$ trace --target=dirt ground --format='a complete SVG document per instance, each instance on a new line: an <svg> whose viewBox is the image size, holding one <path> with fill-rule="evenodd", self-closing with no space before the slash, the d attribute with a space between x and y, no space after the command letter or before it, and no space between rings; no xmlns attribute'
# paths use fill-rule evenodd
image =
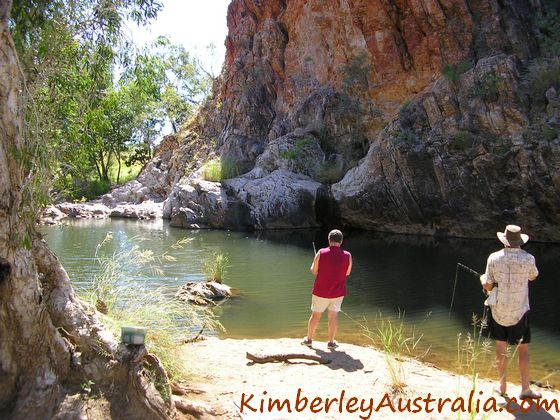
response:
<svg viewBox="0 0 560 420"><path fill-rule="evenodd" d="M248 419L349 419L366 418L433 419L469 418L516 419L547 419L560 418L560 392L541 389L543 401L551 406L539 409L535 403L516 401L520 391L519 386L510 384L508 388L509 399L502 398L494 391L496 382L477 379L475 391L471 393L472 378L458 375L414 361L393 362L393 366L403 368L405 385L401 392L395 392L385 355L373 348L341 343L339 348L333 351L327 349L325 342L315 342L312 350L304 346L297 339L269 339L247 340L210 338L183 346L183 359L194 376L189 385L191 392L183 397L200 411L199 418ZM331 361L327 365L304 359L262 364L251 362L246 356L246 352L257 356L293 353L317 356ZM478 414L469 415L469 396L474 408L479 407ZM517 365L512 364L511 375L517 375Z"/></svg>

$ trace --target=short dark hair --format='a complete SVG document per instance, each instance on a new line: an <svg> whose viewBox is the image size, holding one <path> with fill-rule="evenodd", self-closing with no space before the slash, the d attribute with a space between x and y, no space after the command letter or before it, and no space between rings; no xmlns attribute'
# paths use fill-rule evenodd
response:
<svg viewBox="0 0 560 420"><path fill-rule="evenodd" d="M337 229L336 229L329 231L328 240L329 242L340 243L343 241L343 235L341 231Z"/></svg>

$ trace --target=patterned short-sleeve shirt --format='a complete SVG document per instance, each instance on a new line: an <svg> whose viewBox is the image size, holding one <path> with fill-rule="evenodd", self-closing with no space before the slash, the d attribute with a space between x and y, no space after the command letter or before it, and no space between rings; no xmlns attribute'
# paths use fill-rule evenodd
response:
<svg viewBox="0 0 560 420"><path fill-rule="evenodd" d="M490 284L498 284L496 305L492 307L492 316L497 323L503 326L511 326L517 324L526 312L530 309L528 293L528 281L536 278L538 274L534 256L519 248L505 248L500 251L493 253L488 257L486 271L486 281Z"/></svg>

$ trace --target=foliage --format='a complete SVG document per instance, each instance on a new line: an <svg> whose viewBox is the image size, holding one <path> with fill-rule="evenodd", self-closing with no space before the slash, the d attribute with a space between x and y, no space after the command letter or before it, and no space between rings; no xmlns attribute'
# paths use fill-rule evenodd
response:
<svg viewBox="0 0 560 420"><path fill-rule="evenodd" d="M293 147L287 150L281 152L281 156L286 159L292 160L296 160L304 149L308 146L313 144L316 142L311 138L304 138L296 140L296 141Z"/></svg>
<svg viewBox="0 0 560 420"><path fill-rule="evenodd" d="M326 160L320 164L315 175L315 179L320 182L326 184L333 184L340 181L344 175L344 165L336 161L330 160Z"/></svg>
<svg viewBox="0 0 560 420"><path fill-rule="evenodd" d="M368 81L367 77L371 70L371 67L368 62L368 57L366 53L361 53L347 62L341 69L343 86L345 91L351 93L355 93L359 90L367 89L368 85Z"/></svg>
<svg viewBox="0 0 560 420"><path fill-rule="evenodd" d="M442 72L448 81L456 85L459 80L460 75L464 73L472 67L471 63L465 61L457 64L451 64L445 63L443 67Z"/></svg>
<svg viewBox="0 0 560 420"><path fill-rule="evenodd" d="M457 335L457 365L458 381L461 381L461 375L468 375L471 382L471 390L476 391L477 387L477 383L479 376L479 366L488 366L488 370L483 376L488 376L489 371L492 367L492 363L488 359L491 355L491 345L490 340L482 338L481 329L481 321L474 313L472 316L472 325L473 329L472 334L468 333L464 339L461 333ZM473 406L469 408L470 417L475 418L477 414L475 407Z"/></svg>
<svg viewBox="0 0 560 420"><path fill-rule="evenodd" d="M203 271L206 277L207 281L212 281L222 283L226 275L229 262L229 258L227 254L215 253L204 261Z"/></svg>
<svg viewBox="0 0 560 420"><path fill-rule="evenodd" d="M373 342L373 344L380 348L384 351L386 358L387 366L392 382L392 392L397 393L402 392L406 384L406 376L403 364L406 357L417 357L418 347L420 341L423 335L417 336L414 328L408 330L404 324L404 314L399 313L397 319L383 318L380 313L376 320L376 328L372 331L366 325L362 325L363 334Z"/></svg>
<svg viewBox="0 0 560 420"><path fill-rule="evenodd" d="M454 134L451 140L450 147L451 149L459 151L464 151L470 149L481 142L481 139L475 134L469 131L464 130L460 130Z"/></svg>
<svg viewBox="0 0 560 420"><path fill-rule="evenodd" d="M134 279L144 270L149 270L160 274L163 262L174 260L173 251L181 249L190 241L185 239L177 242L159 255L155 255L152 251L142 248L137 244L143 242L143 238L133 238L122 246L121 250L108 254L107 249L112 240L110 233L96 248L96 257L100 267L100 271L86 288L79 290L80 295L105 313L104 322L115 335L120 336L120 327L128 325L138 325L148 328L145 347L160 359L171 379L187 376L186 367L181 363L180 348L185 339L189 338L203 327L211 329L221 329L222 327L209 310L181 302L162 288L145 288Z"/></svg>
<svg viewBox="0 0 560 420"><path fill-rule="evenodd" d="M533 103L544 105L545 101L545 92L552 87L559 91L560 91L560 58L555 58L553 59L539 59L535 60L529 65L526 73L523 78L523 86L524 90L529 96Z"/></svg>
<svg viewBox="0 0 560 420"><path fill-rule="evenodd" d="M560 3L555 0L544 0L542 7L533 17L535 24L538 29L538 33L537 36L539 40L542 53L545 57L554 57L560 55Z"/></svg>
<svg viewBox="0 0 560 420"><path fill-rule="evenodd" d="M39 174L40 183L47 192L51 179L58 195L78 196L80 192L98 189L92 185L97 182L107 184L111 182L109 174L112 167L117 167L115 181L120 182L120 171L124 156L130 156L130 150L137 150L137 160L146 160L167 118L176 129L210 90L211 77L182 46L175 46L162 37L149 49L138 51L126 39L122 32L122 24L127 18L140 25L153 18L162 7L159 0L91 0L80 2L65 0L14 0L10 25L25 81L22 98L24 115L24 138L31 147L22 161ZM34 192L33 198L36 203L38 194Z"/></svg>
<svg viewBox="0 0 560 420"><path fill-rule="evenodd" d="M552 141L559 137L560 135L560 129L556 128L557 127L552 127L546 124L543 124L540 135L544 140L548 141Z"/></svg>
<svg viewBox="0 0 560 420"><path fill-rule="evenodd" d="M416 142L418 139L416 132L408 128L406 128L400 131L399 131L397 135L390 137L389 141L393 146L397 147L401 145L408 145Z"/></svg>
<svg viewBox="0 0 560 420"><path fill-rule="evenodd" d="M497 100L499 96L499 84L502 79L499 75L488 73L484 77L480 84L476 89L476 95L484 101L487 102L493 102Z"/></svg>
<svg viewBox="0 0 560 420"><path fill-rule="evenodd" d="M215 158L208 161L202 166L202 179L213 182L218 182L227 179L233 178L241 174L241 169L236 159L229 156L225 156L221 158Z"/></svg>

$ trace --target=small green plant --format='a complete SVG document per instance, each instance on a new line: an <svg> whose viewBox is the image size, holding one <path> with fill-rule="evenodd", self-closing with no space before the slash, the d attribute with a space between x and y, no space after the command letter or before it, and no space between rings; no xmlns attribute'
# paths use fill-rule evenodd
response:
<svg viewBox="0 0 560 420"><path fill-rule="evenodd" d="M202 168L202 176L205 180L213 182L218 182L222 180L222 171L221 164L220 160L216 158L209 161L204 164Z"/></svg>
<svg viewBox="0 0 560 420"><path fill-rule="evenodd" d="M415 357L419 347L418 346L423 335L417 336L414 328L408 330L404 324L404 314L399 313L397 319L383 318L380 313L376 320L376 327L375 331L371 331L366 325L361 325L365 336L371 340L375 346L380 347L384 352L391 381L391 386L393 394L402 393L406 385L406 376L404 366L405 358Z"/></svg>
<svg viewBox="0 0 560 420"><path fill-rule="evenodd" d="M206 277L207 281L212 281L222 283L226 275L229 262L229 258L227 254L218 253L214 253L212 256L208 257L204 263L203 271Z"/></svg>
<svg viewBox="0 0 560 420"><path fill-rule="evenodd" d="M490 73L485 75L481 83L476 89L476 95L484 101L487 102L493 102L497 100L499 96L499 84L502 79L499 75L491 74Z"/></svg>
<svg viewBox="0 0 560 420"><path fill-rule="evenodd" d="M481 332L481 321L476 314L472 314L472 333L468 333L464 338L460 332L457 337L457 360L458 386L460 392L460 386L461 376L467 375L470 381L470 389L476 392L478 379L480 375L479 366L488 366L488 371L484 373L487 377L492 366L487 359L491 354L491 341L483 338ZM469 407L470 418L473 419L477 416L476 407Z"/></svg>
<svg viewBox="0 0 560 420"><path fill-rule="evenodd" d="M560 6L556 0L545 0L540 11L534 14L533 18L536 26L539 30L537 36L539 40L542 53L546 56L551 57L560 55Z"/></svg>
<svg viewBox="0 0 560 420"><path fill-rule="evenodd" d="M448 81L456 85L460 76L472 67L471 63L465 61L454 65L446 63L443 66L442 72Z"/></svg>
<svg viewBox="0 0 560 420"><path fill-rule="evenodd" d="M406 101L401 107L399 111L399 116L400 116L405 113L409 112L411 107L411 103L410 101Z"/></svg>
<svg viewBox="0 0 560 420"><path fill-rule="evenodd" d="M560 130L556 128L548 126L549 125L544 124L541 131L541 136L544 140L548 141L552 141L559 137L560 133Z"/></svg>
<svg viewBox="0 0 560 420"><path fill-rule="evenodd" d="M213 182L218 182L227 179L233 178L239 175L241 172L240 166L235 158L226 156L226 157L212 159L204 164L202 168L202 175L203 179Z"/></svg>
<svg viewBox="0 0 560 420"><path fill-rule="evenodd" d="M389 141L393 146L397 147L401 145L412 144L419 140L416 134L413 130L407 128L400 131L397 135L390 137Z"/></svg>
<svg viewBox="0 0 560 420"><path fill-rule="evenodd" d="M531 99L535 103L543 105L545 104L545 92L552 87L556 89L557 91L560 90L560 58L557 57L553 59L539 59L535 60L529 65L526 73L523 78L523 87L525 92Z"/></svg>
<svg viewBox="0 0 560 420"><path fill-rule="evenodd" d="M344 165L340 164L335 161L330 161L328 160L321 163L318 168L315 177L316 180L324 184L333 184L339 181L343 178L344 174Z"/></svg>
<svg viewBox="0 0 560 420"><path fill-rule="evenodd" d="M367 53L361 53L347 62L341 69L342 76L342 83L345 90L346 91L351 93L358 89L367 89L368 85L368 81L367 77L371 70L371 67L368 62L369 60Z"/></svg>
<svg viewBox="0 0 560 420"><path fill-rule="evenodd" d="M286 159L292 160L296 160L299 156L305 147L314 143L315 141L310 138L304 138L296 140L294 146L287 150L281 152L281 156Z"/></svg>
<svg viewBox="0 0 560 420"><path fill-rule="evenodd" d="M480 143L480 138L475 134L469 131L461 130L456 133L452 136L450 144L450 148L457 151L464 151L468 150L472 148L476 145Z"/></svg>

